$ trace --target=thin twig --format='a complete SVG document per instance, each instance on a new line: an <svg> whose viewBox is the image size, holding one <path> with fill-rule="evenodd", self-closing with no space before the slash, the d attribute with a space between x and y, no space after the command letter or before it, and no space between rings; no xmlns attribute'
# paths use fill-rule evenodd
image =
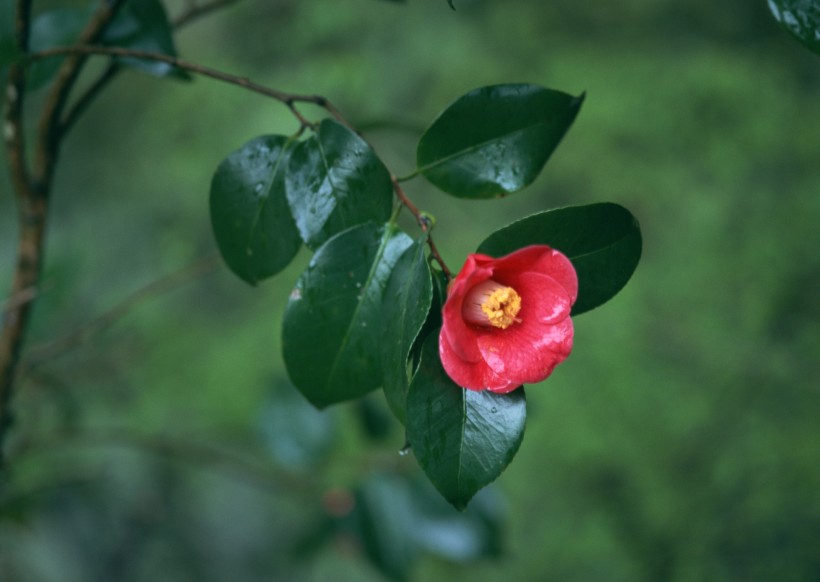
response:
<svg viewBox="0 0 820 582"><path fill-rule="evenodd" d="M331 115L341 123L349 127L351 126L334 105L325 97L318 95L299 94L289 93L271 88L252 82L248 78L230 74L164 54L119 47L107 47L88 45L75 45L77 46L55 47L27 55L25 60L29 62L50 57L72 55L97 55L135 58L163 62L192 73L235 85L278 101L286 105L303 127L313 127L312 123L303 116L296 107L296 103L309 103L323 108Z"/></svg>
<svg viewBox="0 0 820 582"><path fill-rule="evenodd" d="M124 68L118 63L112 61L105 70L80 96L75 103L71 106L61 122L61 130L64 134L72 128L81 116L101 93L104 88L114 80ZM178 30L199 19L211 13L227 6L238 2L240 0L215 0L202 4L193 1L189 7L177 16L172 23L173 29Z"/></svg>
<svg viewBox="0 0 820 582"><path fill-rule="evenodd" d="M122 70L122 66L116 61L112 61L99 77L88 87L72 105L62 119L60 126L60 131L63 135L69 132L79 119L88 109L95 99L102 91L117 75Z"/></svg>
<svg viewBox="0 0 820 582"><path fill-rule="evenodd" d="M77 431L65 432L52 435L45 441L37 441L23 446L15 454L16 463L43 453L73 445L101 447L125 447L188 462L206 468L218 467L242 476L252 483L266 490L286 490L288 493L312 499L319 496L319 483L307 475L296 475L277 470L271 465L263 466L238 455L232 451L177 437L150 434L124 429L108 429L110 430Z"/></svg>
<svg viewBox="0 0 820 582"><path fill-rule="evenodd" d="M127 315L139 305L153 298L176 288L215 269L219 263L216 256L210 256L196 261L175 272L162 277L142 287L108 310L65 335L30 349L21 367L21 373L26 374L38 365L51 360L85 343Z"/></svg>
<svg viewBox="0 0 820 582"><path fill-rule="evenodd" d="M62 113L67 103L68 97L78 78L88 55L81 53L69 54L61 65L45 99L38 126L38 146L36 150L34 177L37 183L41 184L40 190L49 191L62 135ZM78 44L93 44L100 38L123 4L125 0L110 0L102 3L79 36Z"/></svg>
<svg viewBox="0 0 820 582"><path fill-rule="evenodd" d="M214 0L201 4L194 2L184 11L175 18L172 23L175 29L180 29L195 20L217 10L238 2L240 0Z"/></svg>
<svg viewBox="0 0 820 582"><path fill-rule="evenodd" d="M36 193L32 187L26 157L23 108L25 89L25 69L23 63L15 63L8 68L8 80L4 93L4 118L3 129L12 184L18 203L20 230L19 234L17 260L9 296L13 298L37 285L39 277L39 260L42 237L41 223L36 219L39 215L39 202ZM4 310L0 322L0 496L2 496L5 482L5 435L12 422L11 405L15 379L27 322L31 311L32 301L23 301L13 308ZM28 48L31 19L31 0L17 0L15 4L15 44L18 52L24 55Z"/></svg>
<svg viewBox="0 0 820 582"><path fill-rule="evenodd" d="M432 226L430 218L423 213L418 208L406 195L401 187L397 178L391 175L391 179L394 191L401 204L409 210L416 220L421 230L427 234L427 242L432 256L439 265L447 279L452 279L452 274L440 254L436 246L430 233Z"/></svg>
<svg viewBox="0 0 820 582"><path fill-rule="evenodd" d="M7 313L17 309L23 305L32 301L37 296L39 292L37 287L31 286L16 293L10 297L2 304L0 304L0 316L3 316Z"/></svg>

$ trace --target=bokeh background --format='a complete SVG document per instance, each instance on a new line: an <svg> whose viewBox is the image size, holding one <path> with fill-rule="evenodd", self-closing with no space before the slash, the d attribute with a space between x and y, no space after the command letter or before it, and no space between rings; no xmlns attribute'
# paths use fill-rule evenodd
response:
<svg viewBox="0 0 820 582"><path fill-rule="evenodd" d="M534 186L507 199L475 203L448 198L417 179L407 184L408 195L437 218L436 237L447 263L456 268L489 232L529 213L559 206L609 201L627 206L641 221L645 253L632 281L613 301L577 319L575 351L547 382L527 389L529 412L525 440L514 462L465 519L443 507L420 485L413 455L398 455L405 438L380 396L315 414L287 386L278 331L287 295L310 256L303 252L291 269L252 289L215 262L207 195L212 172L227 154L257 134L293 132L296 124L281 104L207 79L184 82L129 72L113 83L67 139L57 177L45 276L27 349L31 366L17 397L10 494L0 527L5 578L13 582L133 581L380 580L385 576L415 580L820 580L820 60L776 26L763 0L574 2L569 0L457 0L455 13L441 0L245 0L178 33L180 56L281 89L326 95L360 128L395 174L410 172L419 133L448 102L479 85L526 81L588 97L578 119ZM0 286L9 288L15 235L14 208L4 164L0 184ZM409 494L419 488L430 512L407 511ZM74 5L52 0L37 7Z"/></svg>

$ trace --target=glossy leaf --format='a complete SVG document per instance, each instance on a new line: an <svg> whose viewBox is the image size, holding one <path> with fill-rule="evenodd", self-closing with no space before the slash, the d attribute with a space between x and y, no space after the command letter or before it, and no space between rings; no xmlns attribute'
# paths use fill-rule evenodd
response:
<svg viewBox="0 0 820 582"><path fill-rule="evenodd" d="M289 153L288 138L281 136L264 136L253 139L231 154L221 163L212 179L210 194L211 221L217 244L225 262L234 273L248 283L254 284L280 271L289 264L300 248L301 242L285 197L284 174Z"/></svg>
<svg viewBox="0 0 820 582"><path fill-rule="evenodd" d="M523 388L504 394L466 390L454 384L442 368L438 353L438 333L433 333L425 340L420 366L409 388L407 400L407 437L419 463L438 491L457 509L464 509L475 493L498 477L511 461L522 441L526 415L526 404Z"/></svg>
<svg viewBox="0 0 820 582"><path fill-rule="evenodd" d="M334 120L325 119L314 135L295 146L290 162L287 177L287 197L300 234L309 248L316 249L332 236L353 226L370 221L385 222L391 216L393 197L392 184L388 170L367 143L354 132Z"/></svg>
<svg viewBox="0 0 820 582"><path fill-rule="evenodd" d="M628 210L614 203L599 203L590 205L564 208L538 213L515 222L491 234L478 248L478 252L497 257L505 255L522 247L534 244L545 244L557 249L569 257L577 272L579 283L579 294L572 311L573 316L592 309L608 301L624 287L634 272L640 259L642 244L640 229L637 220Z"/></svg>
<svg viewBox="0 0 820 582"><path fill-rule="evenodd" d="M412 244L412 240L393 225L379 225L368 223L345 231L327 241L316 253L307 269L300 277L285 310L283 326L283 354L290 378L311 403L320 408L335 403L359 397L381 385L380 344L381 310L385 289L392 270L404 251Z"/></svg>
<svg viewBox="0 0 820 582"><path fill-rule="evenodd" d="M405 425L405 403L412 370L408 368L408 360L411 348L426 320L431 307L433 295L433 287L430 270L425 253L426 238L423 237L414 242L404 253L396 264L386 289L383 309L381 350L383 379L383 387L388 404L396 417Z"/></svg>
<svg viewBox="0 0 820 582"><path fill-rule="evenodd" d="M273 390L260 415L260 429L266 445L272 456L280 465L290 469L305 469L322 460L332 447L336 440L336 421L330 411L320 411L312 406L288 383L282 382Z"/></svg>
<svg viewBox="0 0 820 582"><path fill-rule="evenodd" d="M798 39L813 52L820 54L820 0L768 0L768 6L775 18L784 28Z"/></svg>
<svg viewBox="0 0 820 582"><path fill-rule="evenodd" d="M478 199L504 196L522 189L534 181L574 120L584 99L530 84L509 84L484 87L472 91L457 99L442 112L422 136L417 149L417 163L419 171L431 182L444 191L457 197Z"/></svg>
<svg viewBox="0 0 820 582"><path fill-rule="evenodd" d="M129 0L106 29L102 42L107 45L177 56L173 36L173 29L162 3L158 0ZM182 78L188 78L188 74L166 63L132 58L124 58L116 57L117 61L126 66L157 76L167 76L171 75Z"/></svg>

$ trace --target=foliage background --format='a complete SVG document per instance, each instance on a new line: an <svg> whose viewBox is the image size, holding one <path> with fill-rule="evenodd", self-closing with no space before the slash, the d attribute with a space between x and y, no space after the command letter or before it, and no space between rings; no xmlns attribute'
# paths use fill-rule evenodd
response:
<svg viewBox="0 0 820 582"><path fill-rule="evenodd" d="M453 98L479 85L525 80L588 97L579 117L539 180L525 192L500 201L466 203L435 192L418 179L406 188L420 206L437 216L437 243L453 268L491 231L527 213L562 205L612 201L628 207L642 222L645 255L631 283L610 304L577 319L575 353L545 384L528 389L528 435L516 459L497 484L507 511L504 558L457 565L428 557L415 567L412 578L431 580L460 575L476 580L806 580L820 577L820 395L816 380L820 367L820 164L820 61L778 28L761 0L597 3L461 0L453 14L442 0L412 0L406 4L363 0L245 1L180 33L177 46L182 57L286 90L324 94L360 127L394 172L410 171L418 132ZM348 487L380 467L414 472L414 460L394 454L404 443L398 427L374 443L356 425L356 407L341 407L334 446L314 470L274 472L273 487L261 487L211 459L178 460L192 451L158 455L134 447L86 446L112 428L212 444L258 459L265 453L261 416L284 375L279 334L282 310L296 276L308 259L306 252L289 270L253 290L221 268L132 308L123 320L64 355L42 365L20 391L14 481L21 490L46 488L23 505L21 520L2 523L3 551L17 580L158 580L381 579L355 546L340 540L307 556L291 554L293 540L308 532L325 503L302 492L305 480L317 490ZM59 337L108 309L137 288L215 250L206 209L211 174L224 155L257 134L291 132L296 126L282 105L204 79L185 84L128 72L93 108L67 143L57 180L44 288L29 345ZM5 173L0 198L0 284L7 289L14 244L13 206ZM398 118L406 128L381 124Z"/></svg>

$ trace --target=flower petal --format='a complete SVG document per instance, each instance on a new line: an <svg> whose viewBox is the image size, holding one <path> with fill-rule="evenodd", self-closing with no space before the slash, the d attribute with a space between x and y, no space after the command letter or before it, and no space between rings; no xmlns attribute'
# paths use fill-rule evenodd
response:
<svg viewBox="0 0 820 582"><path fill-rule="evenodd" d="M473 362L481 361L482 357L476 343L479 332L464 321L462 315L462 307L464 299L471 288L480 283L490 278L493 270L485 265L493 259L480 255L470 255L458 275L452 282L448 292L448 297L442 311L442 334L446 336L453 351L462 359Z"/></svg>
<svg viewBox="0 0 820 582"><path fill-rule="evenodd" d="M439 337L439 354L443 367L450 378L461 387L473 390L490 390L496 392L503 392L512 390L518 387L494 373L482 358L477 362L469 362L462 360L452 348L443 333Z"/></svg>
<svg viewBox="0 0 820 582"><path fill-rule="evenodd" d="M544 245L535 245L523 248L497 260L494 266L494 278L500 282L517 288L513 280L517 275L526 272L537 272L552 277L566 290L572 305L576 301L578 290L578 282L575 270L569 259L558 251Z"/></svg>
<svg viewBox="0 0 820 582"><path fill-rule="evenodd" d="M522 320L522 324L534 319L538 323L550 325L558 323L570 315L571 305L570 297L558 281L549 276L533 272L526 272L515 277L512 284L521 297L522 306L518 316ZM513 325L510 330L519 326Z"/></svg>
<svg viewBox="0 0 820 582"><path fill-rule="evenodd" d="M557 364L564 360L571 352L573 339L573 326L571 318L567 317L555 325L545 325L535 320L494 333L483 334L478 340L478 345L489 368L512 384L537 383L548 377Z"/></svg>

